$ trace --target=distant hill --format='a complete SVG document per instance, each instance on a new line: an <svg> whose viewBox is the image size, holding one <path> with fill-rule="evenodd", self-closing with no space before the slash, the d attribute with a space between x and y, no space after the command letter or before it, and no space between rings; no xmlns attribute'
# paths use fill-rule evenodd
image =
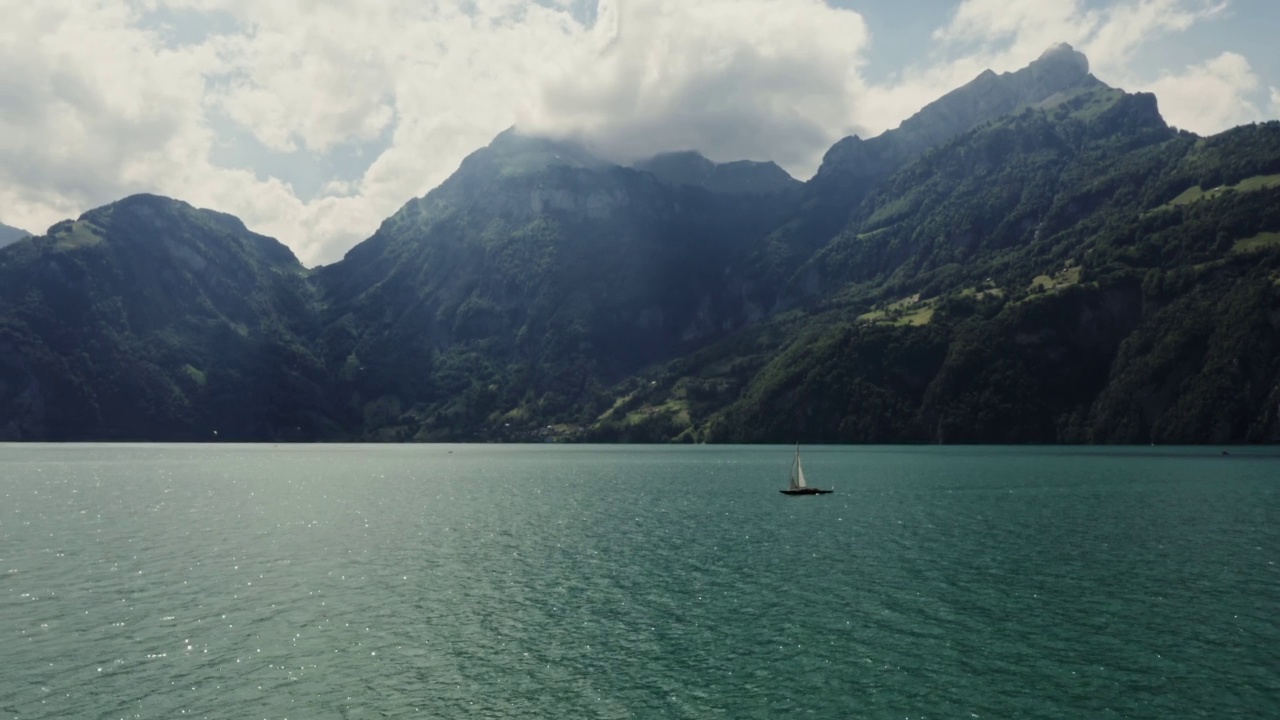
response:
<svg viewBox="0 0 1280 720"><path fill-rule="evenodd" d="M53 226L47 235L0 249L0 437L11 439L196 440L242 440L340 436L338 429L327 425L326 373L310 345L319 334L312 293L303 269L289 249L274 240L248 232L238 219L164 198L140 194Z"/></svg>
<svg viewBox="0 0 1280 720"><path fill-rule="evenodd" d="M831 148L815 178L800 184L771 163L715 163L694 152L669 153L623 168L577 144L504 131L428 195L410 201L338 263L307 272L282 244L249 232L234 218L155 196L134 196L54 226L45 236L0 249L0 439L205 440L401 440L702 442L1155 443L1280 442L1280 122L1248 125L1205 139L1167 126L1152 95L1124 93L1091 77L1084 55L1060 45L1017 73L984 73L878 138L846 138Z"/></svg>
<svg viewBox="0 0 1280 720"><path fill-rule="evenodd" d="M5 246L30 235L28 232L0 223L0 248Z"/></svg>

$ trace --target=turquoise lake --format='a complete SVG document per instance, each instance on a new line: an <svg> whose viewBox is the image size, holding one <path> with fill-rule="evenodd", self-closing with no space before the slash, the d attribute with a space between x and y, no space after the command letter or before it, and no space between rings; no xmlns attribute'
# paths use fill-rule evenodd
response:
<svg viewBox="0 0 1280 720"><path fill-rule="evenodd" d="M776 718L1280 718L1280 449L1162 448L998 448L806 447L803 457L809 484L837 490L825 497L782 497L793 449L786 447L46 445L0 445L0 718Z"/></svg>

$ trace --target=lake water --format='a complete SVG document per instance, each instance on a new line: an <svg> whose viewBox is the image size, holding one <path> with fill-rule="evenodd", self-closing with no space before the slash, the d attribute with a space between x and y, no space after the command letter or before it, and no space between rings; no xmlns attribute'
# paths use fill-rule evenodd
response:
<svg viewBox="0 0 1280 720"><path fill-rule="evenodd" d="M0 719L13 718L854 718L1280 718L1280 453L1273 450L1163 449L807 448L804 465L811 485L836 487L833 496L782 497L792 450L784 447L276 446L98 446L0 445Z"/></svg>

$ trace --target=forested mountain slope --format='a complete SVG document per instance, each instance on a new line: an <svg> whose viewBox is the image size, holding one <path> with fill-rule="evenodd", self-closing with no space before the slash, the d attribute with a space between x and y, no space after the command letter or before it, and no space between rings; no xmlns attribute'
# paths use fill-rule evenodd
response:
<svg viewBox="0 0 1280 720"><path fill-rule="evenodd" d="M781 314L739 336L661 369L614 413L593 430L603 437L687 436L718 441L782 440L787 433L814 440L885 442L1268 442L1280 439L1280 342L1280 123L1243 127L1209 139L1174 134L1157 122L1152 97L1122 96L1106 109L1031 110L974 131L908 167L858 210L858 219L811 258L803 272L820 289L806 311Z"/></svg>
<svg viewBox="0 0 1280 720"><path fill-rule="evenodd" d="M282 243L248 232L238 219L156 196L135 196L56 225L46 235L0 249L0 436L9 439L247 440L338 436L342 431L328 419L328 375L310 346L320 331L303 267Z"/></svg>

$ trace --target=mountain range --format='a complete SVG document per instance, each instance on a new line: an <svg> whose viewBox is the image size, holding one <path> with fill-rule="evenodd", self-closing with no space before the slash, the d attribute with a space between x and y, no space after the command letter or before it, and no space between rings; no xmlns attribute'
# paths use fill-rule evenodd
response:
<svg viewBox="0 0 1280 720"><path fill-rule="evenodd" d="M600 158L585 143L505 132L474 153L440 187L408 203L336 264L308 270L279 242L250 232L236 218L149 194L126 198L0 250L0 438L14 440L222 440L768 442L1226 443L1280 441L1280 122L1254 124L1205 138L1167 126L1152 95L1124 93L1092 77L1085 57L1064 44L1017 73L983 73L879 137L836 142L811 180L801 183L770 162L712 162L693 151L668 153L626 167Z"/></svg>

